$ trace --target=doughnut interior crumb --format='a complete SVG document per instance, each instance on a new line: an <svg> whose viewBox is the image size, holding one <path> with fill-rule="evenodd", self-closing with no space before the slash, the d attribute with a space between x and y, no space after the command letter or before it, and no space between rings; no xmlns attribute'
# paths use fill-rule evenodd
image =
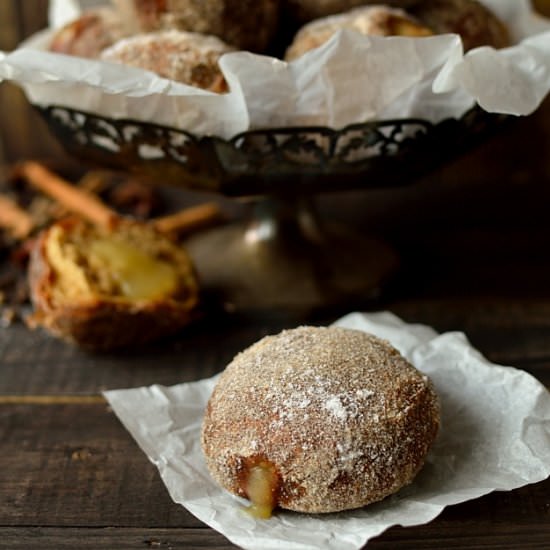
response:
<svg viewBox="0 0 550 550"><path fill-rule="evenodd" d="M34 327L43 327L54 335L93 351L104 351L143 344L173 333L189 323L199 299L199 289L193 265L185 250L147 225L120 219L112 228L96 227L76 218L69 218L55 223L43 232L33 246L29 267L29 283L34 312L28 323Z"/></svg>
<svg viewBox="0 0 550 550"><path fill-rule="evenodd" d="M130 225L115 232L107 232L86 224L77 224L67 231L61 223L52 227L45 245L45 254L50 267L55 274L55 282L52 286L53 299L58 305L67 302L81 301L97 296L134 301L177 295L180 282L177 267L172 258L173 252L171 243L152 232L145 230L138 225Z"/></svg>

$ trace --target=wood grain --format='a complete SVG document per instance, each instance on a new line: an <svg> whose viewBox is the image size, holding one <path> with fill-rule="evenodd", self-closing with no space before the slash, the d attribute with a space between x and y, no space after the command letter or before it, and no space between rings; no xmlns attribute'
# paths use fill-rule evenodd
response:
<svg viewBox="0 0 550 550"><path fill-rule="evenodd" d="M227 550L236 548L222 536L208 529L158 529L142 528L66 529L35 527L22 529L0 528L0 536L9 548L15 550L39 547L44 550L75 549L111 550L118 547L127 550L157 549L162 550L175 549L196 550L200 549ZM380 537L369 542L368 550L393 550L402 548L403 543L416 550L439 550L446 548L453 550L515 550L526 548L533 550L547 550L548 546L547 540L548 534L545 530L528 526L517 528L486 523L485 533L464 535L460 528L452 522L442 522L427 537L421 528L393 528ZM492 533L496 528L502 529L502 534L495 538Z"/></svg>
<svg viewBox="0 0 550 550"><path fill-rule="evenodd" d="M18 526L36 525L49 526L129 526L138 527L195 526L199 523L183 509L173 504L160 480L157 472L105 404L41 406L40 405L1 405L0 445L2 449L0 460L0 516L3 525Z"/></svg>
<svg viewBox="0 0 550 550"><path fill-rule="evenodd" d="M96 395L0 395L0 405L41 405L45 406L60 405L80 405L105 404L105 400L102 396Z"/></svg>
<svg viewBox="0 0 550 550"><path fill-rule="evenodd" d="M212 316L184 329L176 337L133 351L115 354L96 355L88 354L71 345L55 339L41 331L30 331L22 324L13 325L9 331L0 330L0 362L3 374L0 378L0 394L8 395L73 394L97 394L100 390L157 383L169 385L211 376L223 369L236 353L266 334L279 331L294 322L285 318L270 320L253 319L238 321L232 316Z"/></svg>
<svg viewBox="0 0 550 550"><path fill-rule="evenodd" d="M46 550L73 550L77 548L83 550L110 550L117 548L128 550L164 550L175 549L196 550L200 549L225 550L232 550L237 548L222 536L211 530L205 528L192 530L182 529L128 528L112 528L62 529L54 528L32 527L17 529L0 527L0 547L5 543L7 548L13 550L39 548Z"/></svg>
<svg viewBox="0 0 550 550"><path fill-rule="evenodd" d="M67 548L78 531L87 535L97 528L115 528L104 542L118 540L125 549L129 540L138 533L146 539L155 540L149 529L162 529L170 544L180 536L189 544L202 524L181 507L172 502L155 468L146 458L106 405L61 405L37 408L31 404L0 406L1 417L0 442L3 452L0 458L0 516L4 527L21 527L18 536L29 542L29 532L37 540L37 532L27 528L41 526L47 536L41 541L42 548L51 548L63 539ZM542 548L537 545L550 536L548 500L550 480L510 492L494 493L482 498L446 509L441 516L428 525L411 530L398 530L382 537L381 543L393 542L397 548L434 548L436 541L452 548L476 548L488 544L496 548L513 548L502 544L513 534L516 548ZM210 547L202 537L196 538L206 547ZM134 532L124 532L131 527Z"/></svg>

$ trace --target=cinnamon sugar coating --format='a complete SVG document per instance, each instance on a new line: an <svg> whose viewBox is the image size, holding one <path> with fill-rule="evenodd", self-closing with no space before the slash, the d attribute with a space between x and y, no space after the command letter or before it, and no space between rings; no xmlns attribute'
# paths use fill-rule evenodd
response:
<svg viewBox="0 0 550 550"><path fill-rule="evenodd" d="M227 85L218 64L219 57L233 49L216 37L194 33L172 30L140 34L122 40L102 52L101 59L105 61L119 63L152 71L163 77L219 93L227 91Z"/></svg>
<svg viewBox="0 0 550 550"><path fill-rule="evenodd" d="M381 4L401 8L406 8L423 0L284 0L285 11L298 21L305 22L318 18L344 12L360 6Z"/></svg>
<svg viewBox="0 0 550 550"><path fill-rule="evenodd" d="M143 32L165 29L174 29L216 35L229 44L241 49L262 52L275 34L278 22L279 8L279 0L115 0L116 5L128 20L134 21L135 26Z"/></svg>
<svg viewBox="0 0 550 550"><path fill-rule="evenodd" d="M108 47L128 34L128 30L117 12L107 6L86 11L79 17L63 26L55 32L48 49L53 52L89 58L97 58L103 49Z"/></svg>
<svg viewBox="0 0 550 550"><path fill-rule="evenodd" d="M352 30L364 35L389 36L430 36L432 32L403 10L382 6L370 6L354 9L344 13L317 19L303 26L298 32L285 54L285 59L289 61L298 57L309 51L322 45L340 30L347 29Z"/></svg>
<svg viewBox="0 0 550 550"><path fill-rule="evenodd" d="M511 38L508 30L504 23L491 11L476 0L426 0L417 3L409 9L411 13L437 34L454 33L461 35L465 51L478 47L486 45L498 48L503 48L511 45Z"/></svg>
<svg viewBox="0 0 550 550"><path fill-rule="evenodd" d="M340 328L302 327L264 338L235 357L221 376L208 403L202 430L202 445L208 468L216 482L232 493L246 497L246 481L251 468L260 463L274 465L278 482L272 489L279 507L301 512L325 513L357 508L382 499L410 483L421 468L438 429L439 421L438 400L430 381L412 366L387 342L362 332Z"/></svg>

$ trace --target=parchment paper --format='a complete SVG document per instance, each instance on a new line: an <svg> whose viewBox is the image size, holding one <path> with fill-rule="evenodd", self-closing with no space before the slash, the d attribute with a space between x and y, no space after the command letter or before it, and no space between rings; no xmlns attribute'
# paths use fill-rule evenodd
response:
<svg viewBox="0 0 550 550"><path fill-rule="evenodd" d="M216 378L170 387L155 386L106 392L105 396L121 421L157 468L173 500L185 506L191 513L244 549L324 550L359 549L368 541L393 525L410 526L429 522L447 506L476 498L496 490L510 490L543 480L550 475L550 396L547 390L529 374L513 368L491 364L472 347L462 333L438 334L427 326L406 324L389 312L371 314L353 313L339 320L337 325L371 332L390 341L419 369L432 378L441 401L442 413L441 429L424 468L412 484L383 501L358 510L336 514L315 516L281 511L269 520L256 520L243 512L242 502L219 488L210 478L200 449L199 434L204 409L215 382Z"/></svg>
<svg viewBox="0 0 550 550"><path fill-rule="evenodd" d="M45 52L49 35L40 34L0 60L0 79L13 80L22 86L31 102L42 105L58 104L116 118L127 118L172 126L203 135L217 135L227 139L244 130L272 127L303 125L320 125L340 128L351 123L398 117L418 117L437 122L448 117L459 117L477 102L488 111L518 115L531 114L550 90L550 22L533 13L529 0L482 0L501 16L512 31L516 46L498 51L485 47L470 51L464 57L460 40L455 34L418 39L398 37L364 37L349 31L340 32L323 46L290 63L246 52L225 54L219 62L231 89L229 94L218 95L163 79L145 71ZM51 6L52 25L58 25L77 14L80 6L76 0L55 0Z"/></svg>

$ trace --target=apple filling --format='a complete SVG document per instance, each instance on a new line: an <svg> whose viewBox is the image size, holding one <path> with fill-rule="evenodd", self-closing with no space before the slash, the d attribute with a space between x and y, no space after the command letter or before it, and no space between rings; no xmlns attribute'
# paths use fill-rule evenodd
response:
<svg viewBox="0 0 550 550"><path fill-rule="evenodd" d="M266 462L261 462L249 470L246 486L246 493L252 504L247 508L247 512L255 518L264 519L269 519L277 503L276 495L278 487L278 477L274 467Z"/></svg>
<svg viewBox="0 0 550 550"><path fill-rule="evenodd" d="M119 286L122 295L130 300L151 300L169 295L176 290L178 283L178 276L175 268L167 262L154 257L144 252L132 244L116 239L104 238L92 241L90 245L90 253L98 259L105 267Z"/></svg>

